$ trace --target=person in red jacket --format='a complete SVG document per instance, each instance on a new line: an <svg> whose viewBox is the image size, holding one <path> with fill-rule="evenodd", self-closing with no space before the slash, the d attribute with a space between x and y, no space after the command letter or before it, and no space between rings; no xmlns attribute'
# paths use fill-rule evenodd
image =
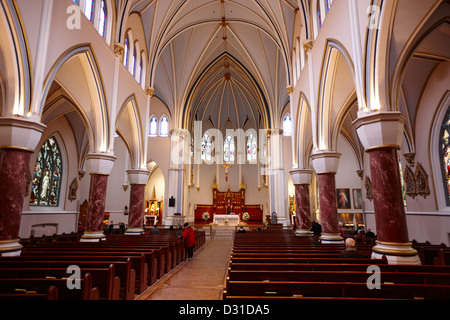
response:
<svg viewBox="0 0 450 320"><path fill-rule="evenodd" d="M194 249L195 241L194 229L186 222L184 225L184 230L182 236L184 240L184 244L186 251L187 256L187 260L192 260L193 258L193 253Z"/></svg>

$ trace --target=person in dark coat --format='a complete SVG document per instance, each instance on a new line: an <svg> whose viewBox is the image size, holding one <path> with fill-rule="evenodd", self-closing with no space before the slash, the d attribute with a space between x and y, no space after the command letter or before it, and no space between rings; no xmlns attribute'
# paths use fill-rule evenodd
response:
<svg viewBox="0 0 450 320"><path fill-rule="evenodd" d="M315 220L310 231L312 231L314 235L319 235L320 237L322 230L322 229L321 225L316 221Z"/></svg>

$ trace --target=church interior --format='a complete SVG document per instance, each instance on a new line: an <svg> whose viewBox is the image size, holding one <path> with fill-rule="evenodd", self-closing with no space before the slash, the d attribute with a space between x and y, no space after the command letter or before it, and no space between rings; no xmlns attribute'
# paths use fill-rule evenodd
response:
<svg viewBox="0 0 450 320"><path fill-rule="evenodd" d="M0 299L147 299L184 270L184 239L174 235L187 224L196 231L195 258L190 264L215 263L201 254L216 252L225 271L211 287L223 286L206 299L252 299L324 297L317 289L331 281L344 282L341 278L320 278L318 272L331 269L298 269L295 278L288 279L286 264L313 264L313 259L338 259L347 238L355 238L360 257L340 262L365 277L345 286L346 297L450 299L450 70L450 0L44 0L0 0L0 270ZM37 284L42 268L66 269L69 255L80 265L82 290L68 292L62 283ZM398 285L365 293L367 274L355 265L382 265L381 276ZM89 264L118 254L134 257L118 263L114 270ZM328 284L325 297L344 298L338 293ZM106 280L105 268L111 278L115 271L119 284ZM412 274L422 273L420 285L412 281ZM319 233L313 232L315 223L321 224ZM305 282L317 281L315 290ZM273 270L260 268L273 262ZM30 287L24 294L13 290ZM117 275L128 268L127 275Z"/></svg>

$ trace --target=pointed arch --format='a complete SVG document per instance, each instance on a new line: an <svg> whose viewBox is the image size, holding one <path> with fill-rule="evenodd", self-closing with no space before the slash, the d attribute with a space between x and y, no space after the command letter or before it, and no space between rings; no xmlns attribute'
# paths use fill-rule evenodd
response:
<svg viewBox="0 0 450 320"><path fill-rule="evenodd" d="M319 83L317 114L316 117L317 121L317 125L315 129L315 149L322 151L332 151L336 144L333 144L332 127L333 96L338 65L341 54L345 59L350 70L354 87L355 77L354 65L348 52L342 44L335 40L328 39L326 44Z"/></svg>
<svg viewBox="0 0 450 320"><path fill-rule="evenodd" d="M1 96L3 101L0 102L5 105L0 105L0 111L2 116L26 116L29 107L31 103L32 81L32 74L28 44L21 18L15 1L8 0L0 2L0 50L2 54L3 61L0 68L0 76L4 81Z"/></svg>
<svg viewBox="0 0 450 320"><path fill-rule="evenodd" d="M136 98L133 94L126 99L122 105L117 117L115 127L116 125L116 130L129 145L132 168L135 169L145 168L146 166L144 154L144 142L145 136L143 131L142 120L136 100ZM129 121L125 121L126 118Z"/></svg>
<svg viewBox="0 0 450 320"><path fill-rule="evenodd" d="M91 147L91 152L107 152L110 144L110 125L107 98L105 92L103 80L96 57L90 44L73 47L69 49L58 58L50 70L43 84L42 96L40 98L40 103L36 105L37 110L32 110L33 113L42 116L43 110L48 93L58 71L67 63L73 59L78 59L78 62L81 63L83 76L87 83L89 88L89 94L92 105L91 110L85 110L86 114L91 114L93 121L92 127L95 131L95 139L94 143Z"/></svg>

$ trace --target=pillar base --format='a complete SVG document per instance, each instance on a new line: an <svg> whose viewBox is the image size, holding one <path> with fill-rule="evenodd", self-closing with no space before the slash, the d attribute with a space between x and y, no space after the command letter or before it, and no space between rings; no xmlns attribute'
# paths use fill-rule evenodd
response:
<svg viewBox="0 0 450 320"><path fill-rule="evenodd" d="M16 257L21 255L21 253L23 246L19 243L19 239L15 239L17 240L12 240L0 241L0 256L5 257Z"/></svg>
<svg viewBox="0 0 450 320"><path fill-rule="evenodd" d="M100 232L85 232L81 237L80 242L98 242L106 239L105 234L104 236L103 232L99 231Z"/></svg>
<svg viewBox="0 0 450 320"><path fill-rule="evenodd" d="M144 229L140 228L130 228L125 231L125 235L140 235L144 233L145 231Z"/></svg>
<svg viewBox="0 0 450 320"><path fill-rule="evenodd" d="M309 236L313 235L313 232L309 230L301 229L297 230L295 232L296 237L297 236Z"/></svg>
<svg viewBox="0 0 450 320"><path fill-rule="evenodd" d="M384 255L387 259L389 264L407 264L420 265L421 263L417 250L416 250L411 247L412 243L396 243L390 242L376 241L376 245L372 248L373 252L372 255L372 259L381 259Z"/></svg>
<svg viewBox="0 0 450 320"><path fill-rule="evenodd" d="M326 244L335 244L344 243L344 239L341 237L339 233L322 233L322 234L319 239L320 239L321 243Z"/></svg>

